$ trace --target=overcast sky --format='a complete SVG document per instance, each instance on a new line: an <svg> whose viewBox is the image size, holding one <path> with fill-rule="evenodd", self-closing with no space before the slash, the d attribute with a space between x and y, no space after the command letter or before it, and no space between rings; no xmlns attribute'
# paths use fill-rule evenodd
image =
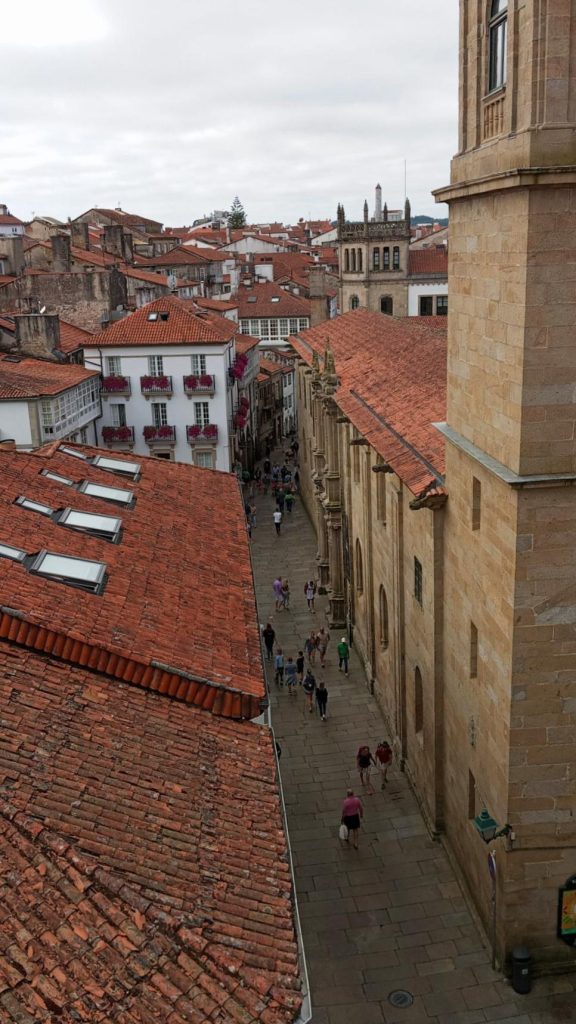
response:
<svg viewBox="0 0 576 1024"><path fill-rule="evenodd" d="M335 217L337 202L342 201L349 219L361 219L364 197L373 211L374 186L379 180L389 207L399 206L404 200L404 159L407 163L407 189L413 212L445 217L447 208L435 205L429 192L448 183L449 161L456 148L457 90L457 0L292 0L288 4L270 0L34 0L2 6L1 201L24 220L34 212L66 219L96 205L146 214L172 226L189 223L213 209L226 209L238 193L250 221Z"/></svg>

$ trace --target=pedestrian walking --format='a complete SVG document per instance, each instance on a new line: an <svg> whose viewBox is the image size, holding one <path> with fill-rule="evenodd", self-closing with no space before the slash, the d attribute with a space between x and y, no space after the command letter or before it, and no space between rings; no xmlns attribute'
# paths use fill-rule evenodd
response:
<svg viewBox="0 0 576 1024"><path fill-rule="evenodd" d="M265 458L263 462L263 467L264 475L269 475L271 472L271 463L269 458Z"/></svg>
<svg viewBox="0 0 576 1024"><path fill-rule="evenodd" d="M381 789L384 789L387 783L387 773L393 757L392 749L387 741L381 741L376 748L375 755L377 767L381 774L382 781L381 785Z"/></svg>
<svg viewBox="0 0 576 1024"><path fill-rule="evenodd" d="M277 535L279 536L280 534L282 518L282 513L277 507L273 514L273 519Z"/></svg>
<svg viewBox="0 0 576 1024"><path fill-rule="evenodd" d="M256 524L257 509L255 505L251 505L250 510L250 524L252 528L255 528Z"/></svg>
<svg viewBox="0 0 576 1024"><path fill-rule="evenodd" d="M284 672L289 694L294 695L296 694L297 674L297 667L292 657L289 656L286 663Z"/></svg>
<svg viewBox="0 0 576 1024"><path fill-rule="evenodd" d="M328 630L322 626L317 635L317 647L319 654L321 667L324 669L327 650L330 638Z"/></svg>
<svg viewBox="0 0 576 1024"><path fill-rule="evenodd" d="M355 849L358 849L358 840L360 825L364 812L362 803L359 797L355 796L353 789L348 789L346 797L343 802L342 807L341 823L348 829L348 836L352 836L352 843Z"/></svg>
<svg viewBox="0 0 576 1024"><path fill-rule="evenodd" d="M273 649L275 637L275 631L270 623L268 622L262 631L262 635L266 650L266 656L268 661L273 661Z"/></svg>
<svg viewBox="0 0 576 1024"><path fill-rule="evenodd" d="M285 502L286 512L291 515L295 499L291 491L287 491L289 492L285 496Z"/></svg>
<svg viewBox="0 0 576 1024"><path fill-rule="evenodd" d="M276 653L274 660L275 676L275 682L277 686L283 686L284 672L284 658L282 648L278 647Z"/></svg>
<svg viewBox="0 0 576 1024"><path fill-rule="evenodd" d="M285 495L283 490L279 487L276 498L276 503L277 507L281 513L283 513L285 504Z"/></svg>
<svg viewBox="0 0 576 1024"><path fill-rule="evenodd" d="M304 583L304 593L308 604L308 608L311 613L314 613L315 609L314 606L316 590L316 584L313 579Z"/></svg>
<svg viewBox="0 0 576 1024"><path fill-rule="evenodd" d="M369 794L373 794L375 791L370 780L371 771L372 765L376 766L376 762L370 750L369 746L363 744L359 749L357 755L357 763L360 779L362 786L367 785Z"/></svg>
<svg viewBox="0 0 576 1024"><path fill-rule="evenodd" d="M275 600L275 607L276 611L280 611L282 607L282 580L279 574L274 580L273 584L273 588Z"/></svg>
<svg viewBox="0 0 576 1024"><path fill-rule="evenodd" d="M310 665L311 664L315 664L315 660L317 648L317 638L315 632L311 632L305 641L304 648Z"/></svg>
<svg viewBox="0 0 576 1024"><path fill-rule="evenodd" d="M322 721L326 721L327 715L327 709L328 693L325 684L322 680L316 688L315 695L319 713Z"/></svg>
<svg viewBox="0 0 576 1024"><path fill-rule="evenodd" d="M310 669L308 669L302 685L303 685L303 689L308 701L309 708L309 712L313 713L314 696L316 688L316 683L315 678Z"/></svg>
<svg viewBox="0 0 576 1024"><path fill-rule="evenodd" d="M271 475L273 482L278 482L280 478L280 468L278 464L274 464L272 468Z"/></svg>
<svg viewBox="0 0 576 1024"><path fill-rule="evenodd" d="M290 607L290 591L289 582L286 577L282 582L282 607L288 610Z"/></svg>
<svg viewBox="0 0 576 1024"><path fill-rule="evenodd" d="M294 475L294 483L296 487L297 491L299 491L300 479L300 477L298 469L296 469Z"/></svg>
<svg viewBox="0 0 576 1024"><path fill-rule="evenodd" d="M270 488L271 478L269 473L264 473L262 480L263 490L264 495L267 495Z"/></svg>
<svg viewBox="0 0 576 1024"><path fill-rule="evenodd" d="M349 646L346 637L342 637L341 642L337 645L337 649L339 660L339 672L344 668L345 675L348 676L349 659Z"/></svg>
<svg viewBox="0 0 576 1024"><path fill-rule="evenodd" d="M305 661L304 652L301 650L299 650L296 660L297 676L299 685L303 683Z"/></svg>

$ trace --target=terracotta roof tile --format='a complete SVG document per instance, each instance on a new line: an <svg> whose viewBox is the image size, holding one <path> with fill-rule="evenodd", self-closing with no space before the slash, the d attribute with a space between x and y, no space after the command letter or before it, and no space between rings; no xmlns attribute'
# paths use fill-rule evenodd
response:
<svg viewBox="0 0 576 1024"><path fill-rule="evenodd" d="M14 400L56 395L89 379L98 376L98 371L87 370L84 366L23 357L0 355L0 400Z"/></svg>
<svg viewBox="0 0 576 1024"><path fill-rule="evenodd" d="M409 254L409 275L421 274L428 275L448 275L448 253L446 248L428 248L424 249L410 249Z"/></svg>
<svg viewBox="0 0 576 1024"><path fill-rule="evenodd" d="M271 732L261 726L224 720L36 654L0 642L0 699L3 721L0 737L0 857L3 868L0 883L0 1016L4 1020L46 1021L130 1024L154 1019L180 1024L190 1021L266 1021L270 1024L291 1024L301 1004L292 906L293 894L279 799Z"/></svg>
<svg viewBox="0 0 576 1024"><path fill-rule="evenodd" d="M359 309L308 330L290 341L302 359L311 364L313 350L323 357L328 344L334 353L336 370L340 383L335 395L337 404L359 432L392 467L413 493L418 494L431 483L442 478L445 464L444 440L432 424L446 418L446 324L444 318L420 317L397 318Z"/></svg>
<svg viewBox="0 0 576 1024"><path fill-rule="evenodd" d="M105 563L108 578L102 595L84 591L30 573L17 562L0 557L1 604L16 611L0 613L0 636L19 637L27 646L169 695L230 717L251 718L258 714L266 696L254 602L250 559L238 484L234 476L176 463L170 465L152 458L139 458L141 477L139 481L123 478L64 452L58 443L32 453L0 451L0 541L32 553L44 550ZM117 545L58 525L50 518L13 504L20 494L56 509L68 508L121 517L124 531ZM41 475L42 468L78 482L82 480L131 490L137 499L134 508L122 508L99 497L92 497ZM105 454L119 460L123 457L96 449L72 446L88 456Z"/></svg>
<svg viewBox="0 0 576 1024"><path fill-rule="evenodd" d="M115 323L97 336L98 347L133 345L214 344L221 345L231 341L238 329L237 324L222 317L205 312L200 312L194 305L171 295L156 299L130 315ZM149 315L158 313L158 319L150 320ZM167 319L162 319L162 314L168 314Z"/></svg>
<svg viewBox="0 0 576 1024"><path fill-rule="evenodd" d="M239 318L278 317L301 317L310 316L310 304L307 299L293 295L272 282L264 282L251 287L241 286L237 294Z"/></svg>

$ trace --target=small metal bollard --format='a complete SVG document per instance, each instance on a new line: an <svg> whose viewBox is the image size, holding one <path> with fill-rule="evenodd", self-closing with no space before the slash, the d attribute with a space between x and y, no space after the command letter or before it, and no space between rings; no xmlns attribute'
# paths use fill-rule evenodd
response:
<svg viewBox="0 0 576 1024"><path fill-rule="evenodd" d="M515 947L512 952L512 986L515 992L522 994L530 993L532 985L531 964L531 956L529 950L524 947Z"/></svg>

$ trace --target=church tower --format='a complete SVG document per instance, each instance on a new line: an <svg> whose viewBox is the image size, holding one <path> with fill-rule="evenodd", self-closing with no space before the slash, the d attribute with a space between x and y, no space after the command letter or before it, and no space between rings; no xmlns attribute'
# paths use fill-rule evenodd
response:
<svg viewBox="0 0 576 1024"><path fill-rule="evenodd" d="M559 889L576 870L576 77L574 67L576 0L460 0L459 152L452 161L451 184L435 194L450 206L448 365L447 423L438 426L446 436L445 601L445 825L448 839L462 867L482 918L489 923L491 890L484 846L473 821L483 808L512 833L496 840L497 949L500 960L517 944L528 945L542 966L556 967L573 958L573 952L557 933Z"/></svg>
<svg viewBox="0 0 576 1024"><path fill-rule="evenodd" d="M370 220L368 202L364 201L363 220L356 222L346 221L343 207L339 204L337 219L337 239L339 258L339 306L342 313L361 307L391 315L408 316L408 286L410 231L410 204L406 202L404 209L389 211L387 205L382 209L382 187L377 184L375 195L375 216Z"/></svg>

